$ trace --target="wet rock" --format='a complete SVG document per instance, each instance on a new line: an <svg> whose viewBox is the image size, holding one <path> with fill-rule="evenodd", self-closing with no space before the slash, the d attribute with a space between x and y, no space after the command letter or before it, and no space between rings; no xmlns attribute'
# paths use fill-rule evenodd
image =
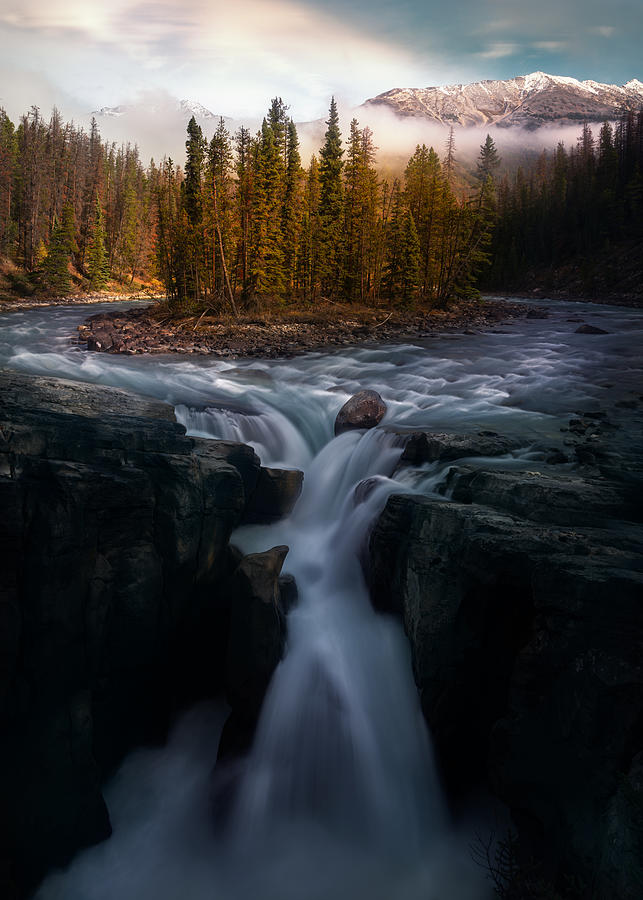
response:
<svg viewBox="0 0 643 900"><path fill-rule="evenodd" d="M288 615L293 608L297 605L299 597L297 584L293 575L288 574L279 576L280 604L280 609L284 615Z"/></svg>
<svg viewBox="0 0 643 900"><path fill-rule="evenodd" d="M597 896L631 897L636 893L615 893L613 886L630 878L634 827L623 805L623 785L637 770L643 712L643 679L639 649L643 640L643 543L635 526L625 521L602 521L617 511L610 507L618 493L614 486L574 477L566 495L565 479L515 473L481 472L462 466L454 494L467 490L467 504L410 496L391 496L371 536L368 576L375 605L401 614L412 648L413 668L422 704L448 784L461 791L464 772L474 781L484 776L515 815L522 839L551 871L596 885Z"/></svg>
<svg viewBox="0 0 643 900"><path fill-rule="evenodd" d="M566 464L568 461L568 456L561 451L553 449L546 458L546 463L551 465L555 465Z"/></svg>
<svg viewBox="0 0 643 900"><path fill-rule="evenodd" d="M535 522L574 526L606 526L610 519L637 516L636 504L631 502L622 486L598 478L590 479L574 473L559 475L537 472L510 472L488 471L463 466L452 469L447 478L447 487L454 501L484 505Z"/></svg>
<svg viewBox="0 0 643 900"><path fill-rule="evenodd" d="M243 481L246 507L256 489L260 476L261 467L259 458L255 452L250 446L230 441L193 438L194 451L197 455L226 461L233 466L241 475Z"/></svg>
<svg viewBox="0 0 643 900"><path fill-rule="evenodd" d="M245 499L243 475L228 460L244 460L250 473L255 466L253 451L197 445L174 420L172 407L118 390L0 371L0 752L0 853L10 855L22 892L31 889L49 867L64 865L80 848L108 835L110 825L99 785L131 747L162 738L177 700L214 688L215 649L225 632L225 616L219 615L221 585L228 570L227 547L230 533L241 521Z"/></svg>
<svg viewBox="0 0 643 900"><path fill-rule="evenodd" d="M363 390L351 397L342 407L337 415L334 430L336 436L345 431L355 429L369 429L375 427L384 417L386 410L386 405L378 392L371 390Z"/></svg>
<svg viewBox="0 0 643 900"><path fill-rule="evenodd" d="M549 316L549 311L545 309L532 308L527 311L526 318L529 319L547 319Z"/></svg>
<svg viewBox="0 0 643 900"><path fill-rule="evenodd" d="M574 418L569 421L569 431L576 434L580 435L584 435L587 430L591 427L591 422L581 419Z"/></svg>
<svg viewBox="0 0 643 900"><path fill-rule="evenodd" d="M609 332L599 327L587 324L583 324L576 329L574 333L579 334L604 335L609 333Z"/></svg>
<svg viewBox="0 0 643 900"><path fill-rule="evenodd" d="M226 694L235 717L251 726L256 722L270 680L283 652L285 633L281 604L280 573L288 551L287 546L277 546L262 553L251 554L243 558L232 577L228 592L232 601L225 678Z"/></svg>
<svg viewBox="0 0 643 900"><path fill-rule="evenodd" d="M303 482L303 472L293 469L275 469L262 466L259 471L255 488L249 495L243 519L244 523L268 523L287 516L293 509L301 493Z"/></svg>
<svg viewBox="0 0 643 900"><path fill-rule="evenodd" d="M416 465L428 462L447 461L473 456L490 457L505 455L518 446L513 442L492 432L482 431L476 434L462 434L431 432L414 432L408 438L400 462Z"/></svg>
<svg viewBox="0 0 643 900"><path fill-rule="evenodd" d="M106 330L99 330L94 332L88 337L87 344L87 349L94 351L106 351L111 349L114 343L112 334Z"/></svg>

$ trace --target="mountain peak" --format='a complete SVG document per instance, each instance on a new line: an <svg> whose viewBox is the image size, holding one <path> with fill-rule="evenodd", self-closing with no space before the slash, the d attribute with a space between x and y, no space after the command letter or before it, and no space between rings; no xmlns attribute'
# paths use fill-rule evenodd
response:
<svg viewBox="0 0 643 900"><path fill-rule="evenodd" d="M643 84L636 78L622 86L605 84L589 80L581 81L575 78L537 71L505 80L487 80L464 84L454 84L423 88L400 88L391 90L365 102L365 106L385 106L401 116L411 116L432 120L446 125L479 126L495 125L505 127L520 126L532 129L547 125L564 125L582 122L599 122L618 118L625 112L639 108L643 95Z"/></svg>
<svg viewBox="0 0 643 900"><path fill-rule="evenodd" d="M165 110L173 108L187 119L193 116L198 120L213 120L219 118L198 101L184 99L179 101L169 101L169 105L155 104L143 106L133 106L121 105L113 107L104 107L93 111L92 115L97 117L114 118L125 116L129 113L135 113L142 109L152 113L161 113Z"/></svg>
<svg viewBox="0 0 643 900"><path fill-rule="evenodd" d="M183 99L178 104L179 108L184 114L193 116L198 119L213 119L218 117L199 102L187 99Z"/></svg>

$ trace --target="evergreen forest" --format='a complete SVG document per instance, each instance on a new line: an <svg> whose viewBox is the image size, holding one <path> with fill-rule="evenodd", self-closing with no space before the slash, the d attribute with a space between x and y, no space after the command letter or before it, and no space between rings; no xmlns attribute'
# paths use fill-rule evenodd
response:
<svg viewBox="0 0 643 900"><path fill-rule="evenodd" d="M588 260L619 259L619 248L641 268L643 233L643 111L603 125L596 137L586 124L575 146L547 150L509 180L492 137L487 136L478 156L473 179L459 178L453 128L443 148L417 146L399 177L384 178L378 165L375 135L354 118L346 135L341 134L337 104L331 100L323 144L304 167L296 128L282 99L274 98L256 135L242 127L232 136L222 118L209 141L193 117L188 125L184 168L169 159L143 166L136 146L116 146L103 140L94 119L89 132L63 121L56 109L47 122L35 106L16 125L0 110L0 291L65 295L73 291L145 284L165 293L174 309L211 308L237 312L263 304L314 304L322 298L349 303L412 305L443 308L454 299L475 297L479 287L504 290L528 288L528 276L546 284L547 274L568 267L582 271Z"/></svg>

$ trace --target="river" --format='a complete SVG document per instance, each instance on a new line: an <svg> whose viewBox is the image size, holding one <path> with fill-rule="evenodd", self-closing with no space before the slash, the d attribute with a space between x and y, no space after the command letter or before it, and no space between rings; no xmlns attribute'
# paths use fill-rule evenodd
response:
<svg viewBox="0 0 643 900"><path fill-rule="evenodd" d="M567 420L578 413L608 410L626 429L641 428L641 406L636 405L643 383L643 315L638 310L568 303L542 304L548 317L523 319L477 334L445 333L408 344L350 347L280 360L219 360L198 356L122 356L88 353L69 341L77 323L101 307L47 308L0 315L0 366L120 387L170 402L190 434L250 442L265 465L304 469L304 491L290 519L273 525L240 528L232 538L246 553L284 543L291 547L283 570L295 575L301 600L289 617L287 653L274 676L225 835L210 828L209 785L224 708L210 706L191 711L177 726L166 748L134 752L105 791L115 833L109 841L80 855L66 872L49 875L38 894L39 900L248 900L261 897L267 900L472 900L487 896L484 875L471 864L466 829L450 821L432 759L430 741L421 716L406 642L398 622L371 609L358 558L369 528L391 492L437 490L449 467L432 465L395 472L401 451L395 431L418 428L462 432L489 430L512 437L520 449L498 459L472 462L514 469L546 466L547 448L563 449ZM333 435L334 416L348 397L364 387L378 390L387 404L387 414L376 430ZM575 334L581 320L604 329L608 334ZM368 489L354 490L368 478Z"/></svg>

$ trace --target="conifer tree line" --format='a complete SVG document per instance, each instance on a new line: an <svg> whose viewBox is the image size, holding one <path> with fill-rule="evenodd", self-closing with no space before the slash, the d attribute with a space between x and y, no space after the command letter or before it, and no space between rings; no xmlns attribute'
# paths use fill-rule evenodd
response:
<svg viewBox="0 0 643 900"><path fill-rule="evenodd" d="M527 270L552 270L570 263L580 266L595 259L609 260L618 246L631 246L638 255L639 270L643 262L643 109L637 113L630 112L614 125L606 121L596 135L586 123L575 146L567 148L560 142L553 152L544 152L530 170L519 169L511 183L506 177L499 182L497 193L497 219L492 248L492 266L485 275L485 282L492 287L505 288L522 287Z"/></svg>
<svg viewBox="0 0 643 900"><path fill-rule="evenodd" d="M147 170L141 165L136 147L128 145L119 148L102 140L94 119L89 132L61 120L60 115L55 109L47 122L36 106L32 108L15 127L4 110L0 108L0 257L13 261L33 276L32 284L39 284L56 293L65 294L71 289L73 274L84 288L101 289L111 277L126 282L149 272L154 262L155 207L153 187L156 171L153 163Z"/></svg>
<svg viewBox="0 0 643 900"><path fill-rule="evenodd" d="M452 129L441 155L432 148L417 146L400 178L382 179L377 168L377 149L372 131L353 120L346 136L341 134L336 103L332 100L322 147L303 167L296 128L281 97L273 99L258 134L242 127L231 136L222 118L209 142L194 119L188 123L184 169L169 160L143 167L136 146L116 146L102 140L94 120L89 132L62 121L56 109L47 122L35 106L15 126L0 108L0 258L12 260L52 293L65 294L75 282L85 288L101 288L112 278L126 284L137 278L160 278L174 306L225 305L233 311L260 303L315 303L321 298L363 303L384 301L444 306L451 298L473 296L482 273L486 287L509 288L520 284L526 271L593 257L622 241L643 240L643 113L630 113L614 126L606 122L596 136L586 124L576 146L544 152L529 170L519 170L513 179L498 179L499 157L491 136L481 146L473 190L455 184L455 137Z"/></svg>
<svg viewBox="0 0 643 900"><path fill-rule="evenodd" d="M444 305L454 297L475 295L475 279L487 260L495 205L493 165L479 173L478 187L468 198L456 197L453 186L454 138L450 134L444 164L434 149L418 145L401 180L381 181L376 166L376 148L372 131L353 120L345 140L341 133L336 102L331 101L323 145L305 169L302 165L297 130L282 99L274 98L257 135L242 127L232 137L222 118L210 143L194 119L189 122L184 172L167 159L162 165L157 192L159 270L172 304L224 303L235 312L259 301L316 303L320 298L363 303L384 300Z"/></svg>
<svg viewBox="0 0 643 900"><path fill-rule="evenodd" d="M314 304L321 298L351 302L422 303L443 306L452 298L474 296L476 278L488 260L495 205L496 150L490 137L481 150L476 189L457 196L454 183L455 142L452 130L441 157L432 147L417 146L401 178L382 180L376 166L377 149L372 132L353 119L347 136L341 134L336 103L331 101L322 147L303 168L296 128L282 99L274 98L256 135L242 126L232 137L222 118L209 142L193 117L188 124L184 169L169 159L143 168L135 146L118 147L102 140L94 119L89 132L62 121L56 109L47 122L35 106L15 126L0 109L0 257L14 261L50 292L67 294L74 278L79 286L100 289L112 278L125 283L136 278L159 277L174 307L225 306L235 312L261 302Z"/></svg>

